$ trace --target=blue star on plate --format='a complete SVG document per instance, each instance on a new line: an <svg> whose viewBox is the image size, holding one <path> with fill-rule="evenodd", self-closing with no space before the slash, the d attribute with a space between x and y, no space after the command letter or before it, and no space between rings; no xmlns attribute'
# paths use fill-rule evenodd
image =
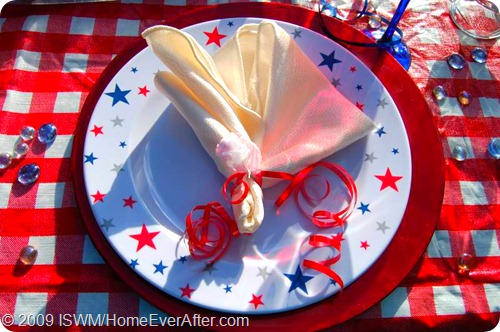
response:
<svg viewBox="0 0 500 332"><path fill-rule="evenodd" d="M133 268L133 269L137 268L135 267L141 264L138 263L138 259L133 260L132 258L131 261L129 264L129 266Z"/></svg>
<svg viewBox="0 0 500 332"><path fill-rule="evenodd" d="M85 158L84 163L89 163L93 165L94 165L94 161L97 159L99 159L93 155L93 153L89 154L91 155L84 155Z"/></svg>
<svg viewBox="0 0 500 332"><path fill-rule="evenodd" d="M378 129L375 133L380 137L384 134L388 134L384 131L384 127L382 127Z"/></svg>
<svg viewBox="0 0 500 332"><path fill-rule="evenodd" d="M372 212L369 209L369 205L371 204L363 204L361 201L360 203L360 207L356 208L360 210L361 210L363 215L366 213L364 212Z"/></svg>
<svg viewBox="0 0 500 332"><path fill-rule="evenodd" d="M357 85L356 86L356 90L358 90L359 91L363 89L362 87L363 86L359 84Z"/></svg>
<svg viewBox="0 0 500 332"><path fill-rule="evenodd" d="M337 63L341 63L342 61L335 59L335 51L333 51L328 55L324 54L320 52L321 57L322 55L323 61L318 65L320 66L322 66L327 65L331 72L333 69L333 65Z"/></svg>
<svg viewBox="0 0 500 332"><path fill-rule="evenodd" d="M108 219L104 219L103 217L103 223L99 226L106 229L106 231L110 231L108 230L112 227L114 227L116 226L112 223L113 219L114 218Z"/></svg>
<svg viewBox="0 0 500 332"><path fill-rule="evenodd" d="M399 149L395 148L393 148L391 152L395 155L398 154L399 154Z"/></svg>
<svg viewBox="0 0 500 332"><path fill-rule="evenodd" d="M119 146L123 148L127 145L125 141L120 141L120 142Z"/></svg>
<svg viewBox="0 0 500 332"><path fill-rule="evenodd" d="M114 92L108 92L104 94L113 98L112 106L115 106L119 101L123 102L127 104L129 104L127 98L126 100L126 95L132 91L130 90L121 90L117 83L116 85L115 83L115 88Z"/></svg>
<svg viewBox="0 0 500 332"><path fill-rule="evenodd" d="M298 38L302 38L301 34L302 32L302 30L297 29L293 29L295 30L290 34L292 34L294 39Z"/></svg>
<svg viewBox="0 0 500 332"><path fill-rule="evenodd" d="M226 294L232 292L232 286L226 285L226 287L224 289L226 293Z"/></svg>
<svg viewBox="0 0 500 332"><path fill-rule="evenodd" d="M136 74L138 70L137 67L132 67L131 72L135 74L135 72Z"/></svg>
<svg viewBox="0 0 500 332"><path fill-rule="evenodd" d="M162 259L158 264L153 264L153 265L155 268L154 274L157 273L161 273L163 276L163 270L169 266L167 266L163 265Z"/></svg>
<svg viewBox="0 0 500 332"><path fill-rule="evenodd" d="M233 27L234 24L233 21L229 21L227 24L229 27Z"/></svg>
<svg viewBox="0 0 500 332"><path fill-rule="evenodd" d="M307 294L308 294L308 292L305 283L313 278L312 276L306 276L302 274L302 271L299 264L296 269L295 274L283 274L291 281L291 285L289 289L289 293L297 288L299 288Z"/></svg>
<svg viewBox="0 0 500 332"><path fill-rule="evenodd" d="M187 257L186 256L182 256L177 260L184 264L187 260Z"/></svg>

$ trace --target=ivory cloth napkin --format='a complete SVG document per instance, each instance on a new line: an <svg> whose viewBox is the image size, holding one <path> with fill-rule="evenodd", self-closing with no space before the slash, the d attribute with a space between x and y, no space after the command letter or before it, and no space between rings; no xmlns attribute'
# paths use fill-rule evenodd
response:
<svg viewBox="0 0 500 332"><path fill-rule="evenodd" d="M260 24L245 24L212 56L189 34L168 26L155 26L144 31L142 35L155 54L170 70L156 73L155 86L166 95L191 126L205 150L212 157L220 172L227 177L236 172L248 172L246 181L251 189L242 203L233 205L233 211L240 233L254 233L264 220L263 195L262 189L251 175L261 170L279 171L295 174L303 168L336 152L364 136L375 127L372 121L335 89L314 63L303 52L287 32L272 21L263 20ZM264 180L263 187L273 184Z"/></svg>

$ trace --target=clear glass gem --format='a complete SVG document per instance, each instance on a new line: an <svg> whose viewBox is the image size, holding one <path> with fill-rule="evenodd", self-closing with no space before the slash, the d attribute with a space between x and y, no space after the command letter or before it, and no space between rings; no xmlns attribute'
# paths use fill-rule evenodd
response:
<svg viewBox="0 0 500 332"><path fill-rule="evenodd" d="M38 249L31 245L27 245L29 246L26 246L21 250L19 255L19 259L22 263L26 265L30 265L34 263L36 261L38 254Z"/></svg>
<svg viewBox="0 0 500 332"><path fill-rule="evenodd" d="M454 69L461 69L465 67L466 62L465 58L461 55L456 53L452 53L447 59L447 62L450 67Z"/></svg>
<svg viewBox="0 0 500 332"><path fill-rule="evenodd" d="M496 159L500 159L500 139L498 138L493 138L490 142L488 146L488 151L491 156Z"/></svg>
<svg viewBox="0 0 500 332"><path fill-rule="evenodd" d="M457 160L458 161L462 161L466 159L467 157L467 150L465 147L458 145L454 147L452 153L453 158Z"/></svg>
<svg viewBox="0 0 500 332"><path fill-rule="evenodd" d="M465 91L461 91L458 95L457 97L460 104L465 105L463 106L469 105L472 100L472 96L469 92Z"/></svg>
<svg viewBox="0 0 500 332"><path fill-rule="evenodd" d="M21 184L26 185L32 184L32 183L36 182L39 177L40 173L40 169L38 165L34 164L28 164L23 166L19 169L18 176L18 180Z"/></svg>
<svg viewBox="0 0 500 332"><path fill-rule="evenodd" d="M15 147L14 148L14 158L18 159L24 156L28 153L29 149L29 147L26 143L21 141L22 142L17 143Z"/></svg>
<svg viewBox="0 0 500 332"><path fill-rule="evenodd" d="M48 123L43 125L39 128L38 135L38 139L41 143L48 144L52 143L55 139L57 135L57 129L55 125L51 123Z"/></svg>
<svg viewBox="0 0 500 332"><path fill-rule="evenodd" d="M36 132L34 128L30 126L25 126L21 129L20 136L23 141L29 141L33 139L35 135L35 131Z"/></svg>
<svg viewBox="0 0 500 332"><path fill-rule="evenodd" d="M458 259L457 262L458 270L459 274L468 274L472 268L473 266L474 260L473 256L467 253L463 253Z"/></svg>
<svg viewBox="0 0 500 332"><path fill-rule="evenodd" d="M487 52L484 48L478 47L476 47L471 51L471 55L473 60L478 63L485 63L487 59Z"/></svg>
<svg viewBox="0 0 500 332"><path fill-rule="evenodd" d="M381 27L382 21L380 16L376 14L372 15L369 18L368 25L369 23L370 28L375 29L377 29Z"/></svg>
<svg viewBox="0 0 500 332"><path fill-rule="evenodd" d="M8 153L0 153L0 169L4 169L8 167L11 164L12 160L12 156Z"/></svg>
<svg viewBox="0 0 500 332"><path fill-rule="evenodd" d="M435 97L438 101L441 101L445 99L447 95L446 96L446 92L443 86L439 85L438 85L433 89L433 93Z"/></svg>

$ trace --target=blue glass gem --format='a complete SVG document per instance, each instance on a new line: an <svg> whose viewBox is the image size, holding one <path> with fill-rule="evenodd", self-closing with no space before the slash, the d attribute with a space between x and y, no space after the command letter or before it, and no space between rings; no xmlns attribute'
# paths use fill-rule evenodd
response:
<svg viewBox="0 0 500 332"><path fill-rule="evenodd" d="M34 164L28 164L23 166L19 169L18 176L18 180L21 184L26 185L32 184L32 183L36 182L39 177L40 173L40 169L38 165Z"/></svg>
<svg viewBox="0 0 500 332"><path fill-rule="evenodd" d="M455 146L452 152L452 157L458 161L462 161L466 159L467 157L467 150L465 147L459 145Z"/></svg>
<svg viewBox="0 0 500 332"><path fill-rule="evenodd" d="M500 139L498 138L493 138L490 142L488 146L488 151L491 156L496 159L500 159Z"/></svg>
<svg viewBox="0 0 500 332"><path fill-rule="evenodd" d="M475 47L471 52L472 59L476 62L481 64L486 62L487 58L487 53L485 49L479 47Z"/></svg>
<svg viewBox="0 0 500 332"><path fill-rule="evenodd" d="M447 62L450 67L454 69L463 69L465 66L466 62L465 58L462 55L455 53L453 54L452 54L447 58Z"/></svg>
<svg viewBox="0 0 500 332"><path fill-rule="evenodd" d="M320 0L321 9L324 14L329 16L336 17L338 12L336 7L335 4L330 1L324 0ZM309 2L313 5L309 5L310 8L315 9L315 2L313 1Z"/></svg>
<svg viewBox="0 0 500 332"><path fill-rule="evenodd" d="M23 141L29 141L33 139L35 135L35 130L33 127L29 126L25 126L21 129L20 136Z"/></svg>
<svg viewBox="0 0 500 332"><path fill-rule="evenodd" d="M57 129L55 125L51 123L48 123L43 125L39 128L38 135L38 139L41 143L45 144L49 144L53 142L55 139L57 135Z"/></svg>
<svg viewBox="0 0 500 332"><path fill-rule="evenodd" d="M11 164L12 160L12 156L8 153L0 153L0 169L4 169L8 167Z"/></svg>

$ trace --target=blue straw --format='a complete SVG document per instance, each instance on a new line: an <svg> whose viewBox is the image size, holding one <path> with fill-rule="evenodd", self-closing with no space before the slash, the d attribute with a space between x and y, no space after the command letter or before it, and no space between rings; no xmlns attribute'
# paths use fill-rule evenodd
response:
<svg viewBox="0 0 500 332"><path fill-rule="evenodd" d="M409 3L411 1L409 0L401 0L388 26L382 37L380 38L379 42L383 43L386 42L392 41L393 36L396 30L396 28Z"/></svg>

